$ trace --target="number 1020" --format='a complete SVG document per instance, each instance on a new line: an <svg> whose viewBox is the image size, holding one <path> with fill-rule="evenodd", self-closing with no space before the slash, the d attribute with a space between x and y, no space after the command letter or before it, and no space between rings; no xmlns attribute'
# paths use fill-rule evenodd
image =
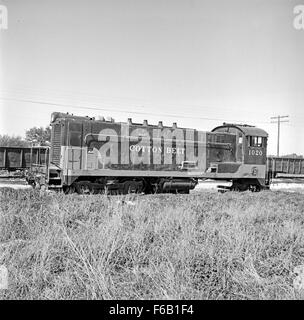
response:
<svg viewBox="0 0 304 320"><path fill-rule="evenodd" d="M262 156L263 154L262 150L249 150L249 155L251 155Z"/></svg>

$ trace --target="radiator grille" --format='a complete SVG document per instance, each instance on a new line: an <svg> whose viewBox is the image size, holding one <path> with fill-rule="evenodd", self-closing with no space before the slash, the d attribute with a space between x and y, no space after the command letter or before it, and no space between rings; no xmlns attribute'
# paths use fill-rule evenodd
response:
<svg viewBox="0 0 304 320"><path fill-rule="evenodd" d="M59 166L60 162L61 143L61 124L54 124L53 127L52 133L51 148L52 152L51 153L51 162Z"/></svg>

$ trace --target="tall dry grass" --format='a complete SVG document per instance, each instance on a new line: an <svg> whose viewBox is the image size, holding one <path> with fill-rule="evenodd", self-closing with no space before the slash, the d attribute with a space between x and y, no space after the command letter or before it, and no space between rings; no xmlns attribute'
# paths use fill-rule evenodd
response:
<svg viewBox="0 0 304 320"><path fill-rule="evenodd" d="M5 265L9 271L9 290L0 291L0 299L296 299L292 284L294 266L304 263L304 195L278 192L244 193L227 193L205 192L188 195L159 195L127 197L119 196L106 197L101 195L89 196L54 194L41 194L36 191L3 189L0 194L0 265Z"/></svg>

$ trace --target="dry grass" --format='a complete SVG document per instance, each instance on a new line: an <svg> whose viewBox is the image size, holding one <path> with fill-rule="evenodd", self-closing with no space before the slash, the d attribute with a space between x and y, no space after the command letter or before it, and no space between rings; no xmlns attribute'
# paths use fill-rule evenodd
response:
<svg viewBox="0 0 304 320"><path fill-rule="evenodd" d="M41 194L37 191L1 189L0 194L0 265L5 265L9 271L9 290L0 292L0 299L296 299L292 284L294 267L304 263L304 195L280 192L242 193L232 193L220 194L208 191L189 195L165 195L139 196L132 199L134 206L121 202L130 198L119 196L88 196L53 194Z"/></svg>

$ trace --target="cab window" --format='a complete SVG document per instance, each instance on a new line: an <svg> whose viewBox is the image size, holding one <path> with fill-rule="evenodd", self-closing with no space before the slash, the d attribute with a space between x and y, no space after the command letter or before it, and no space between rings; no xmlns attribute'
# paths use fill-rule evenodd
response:
<svg viewBox="0 0 304 320"><path fill-rule="evenodd" d="M263 147L263 137L255 136L250 136L249 139L249 146L252 147Z"/></svg>

